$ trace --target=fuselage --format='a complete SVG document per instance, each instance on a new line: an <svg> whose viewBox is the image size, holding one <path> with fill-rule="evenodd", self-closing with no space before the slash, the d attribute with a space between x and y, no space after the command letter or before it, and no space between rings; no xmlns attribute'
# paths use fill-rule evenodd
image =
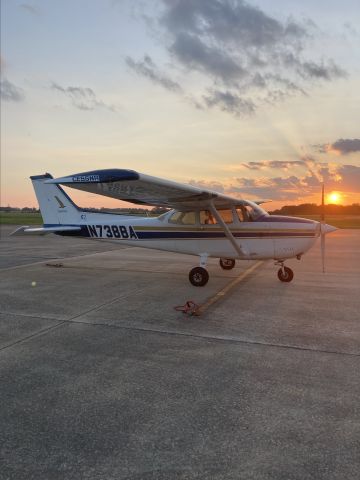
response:
<svg viewBox="0 0 360 480"><path fill-rule="evenodd" d="M81 231L72 233L64 232L60 235L73 235L125 245L129 245L194 255L200 255L205 254L210 257L248 259L284 259L300 256L312 247L320 233L320 223L312 220L294 217L274 216L270 215L258 206L248 201L246 206L233 207L219 211L237 243L243 252L241 258L226 236L223 229L214 218L209 218L210 213L206 210L178 211L172 210L156 218L79 211L79 217L78 222L71 225L81 226ZM59 224L65 224L61 220L61 209L59 209Z"/></svg>

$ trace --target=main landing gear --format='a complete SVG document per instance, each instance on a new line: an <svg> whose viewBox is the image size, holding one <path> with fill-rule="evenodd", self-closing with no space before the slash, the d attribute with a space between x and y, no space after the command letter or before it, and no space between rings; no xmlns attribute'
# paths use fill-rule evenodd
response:
<svg viewBox="0 0 360 480"><path fill-rule="evenodd" d="M276 264L274 265L280 265L281 267L278 271L278 277L280 281L285 282L291 282L294 276L293 270L288 267L285 266L283 261L278 261L274 263Z"/></svg>
<svg viewBox="0 0 360 480"><path fill-rule="evenodd" d="M195 286L202 286L206 285L209 279L209 275L206 269L202 267L194 267L189 273L189 279L192 285Z"/></svg>
<svg viewBox="0 0 360 480"><path fill-rule="evenodd" d="M234 268L235 266L235 261L234 259L220 258L219 262L222 269L226 270L230 270Z"/></svg>
<svg viewBox="0 0 360 480"><path fill-rule="evenodd" d="M194 286L199 286L197 287L203 286L207 284L209 279L209 274L206 269L208 255L203 253L200 257L200 266L192 269L189 273L189 277L190 283ZM235 265L235 260L231 259L221 258L219 262L222 269L227 270L231 270Z"/></svg>
<svg viewBox="0 0 360 480"><path fill-rule="evenodd" d="M208 254L204 253L200 255L200 266L198 267L193 268L189 273L189 277L190 283L194 286L200 287L205 285L207 284L209 279L209 275L206 269Z"/></svg>

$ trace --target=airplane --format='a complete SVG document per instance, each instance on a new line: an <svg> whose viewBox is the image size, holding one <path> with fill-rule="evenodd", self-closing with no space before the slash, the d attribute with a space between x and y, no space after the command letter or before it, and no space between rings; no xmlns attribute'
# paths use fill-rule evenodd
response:
<svg viewBox="0 0 360 480"><path fill-rule="evenodd" d="M51 233L63 236L82 237L127 245L199 256L199 265L190 270L189 279L192 285L199 287L208 284L209 276L206 266L208 257L219 258L220 267L226 271L234 268L236 260L246 260L273 259L279 268L277 273L280 282L291 282L294 275L293 271L285 265L285 260L292 258L300 259L314 244L320 235L323 267L324 272L325 235L337 229L333 226L326 224L323 215L320 222L304 218L270 215L260 206L264 201L255 202L228 196L214 191L151 176L128 169L102 169L54 178L49 173L30 177L37 197L44 224L42 227L21 226L11 235L42 235ZM169 210L157 217L125 216L121 214L92 212L78 207L60 185L141 205L164 207ZM322 193L322 204L324 207L324 187Z"/></svg>

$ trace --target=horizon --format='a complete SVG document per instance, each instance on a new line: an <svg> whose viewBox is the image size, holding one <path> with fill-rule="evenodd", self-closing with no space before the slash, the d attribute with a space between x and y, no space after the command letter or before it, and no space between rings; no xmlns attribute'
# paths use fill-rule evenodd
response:
<svg viewBox="0 0 360 480"><path fill-rule="evenodd" d="M280 0L269 2L210 0L205 3L193 2L88 0L53 2L34 0L22 4L1 2L1 203L18 206L36 202L29 176L50 170L57 178L72 173L104 168L129 168L151 175L252 200L271 199L274 207L302 203L317 203L321 195L321 183L325 182L328 195L338 195L337 201L347 206L360 201L360 134L358 124L360 65L359 37L360 11L356 0L331 1L325 10L310 0L299 2ZM72 199L86 208L122 208L119 200L71 191Z"/></svg>
<svg viewBox="0 0 360 480"><path fill-rule="evenodd" d="M140 206L136 206L136 204L129 203L128 206L118 207L106 207L102 206L98 207L93 206L91 207L85 207L81 205L76 205L79 209L90 210L92 209L97 210L149 210L158 209L171 210L171 208L152 206L148 206L144 205ZM280 207L278 207L273 211L289 208L312 207L317 208L321 208L322 204L310 203L302 203L300 204L285 204ZM8 205L6 206L0 205L0 210L4 212L4 209L23 210L23 209L36 210L37 212L41 212L39 206L27 206L19 207ZM347 205L332 203L325 203L325 207L349 208L360 207L360 203L356 202L351 204L345 204ZM261 205L271 204L273 202L265 202ZM264 209L270 213L274 210Z"/></svg>

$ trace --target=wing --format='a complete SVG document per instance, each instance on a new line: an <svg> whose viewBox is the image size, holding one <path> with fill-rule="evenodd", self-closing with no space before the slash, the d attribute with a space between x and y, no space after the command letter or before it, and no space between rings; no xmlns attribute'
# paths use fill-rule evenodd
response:
<svg viewBox="0 0 360 480"><path fill-rule="evenodd" d="M240 205L245 202L241 199L230 197L214 191L203 189L187 184L183 184L136 172L132 170L116 169L106 169L81 173L55 179L48 180L44 183L54 183L96 194L98 194L133 203L138 204L180 209L195 208L202 208L208 206L212 199L216 207L227 207L230 205Z"/></svg>

